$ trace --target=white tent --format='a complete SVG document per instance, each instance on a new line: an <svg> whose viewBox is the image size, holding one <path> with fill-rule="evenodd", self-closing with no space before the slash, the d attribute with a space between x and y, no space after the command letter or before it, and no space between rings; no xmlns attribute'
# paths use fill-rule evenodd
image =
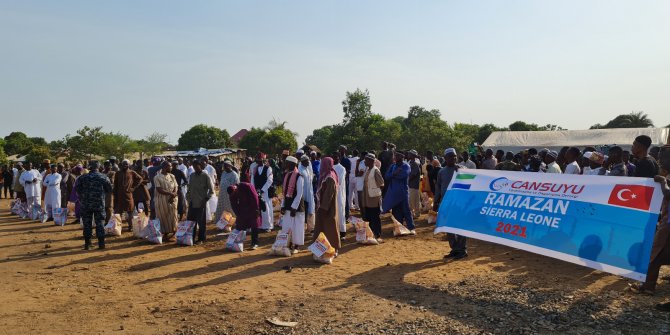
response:
<svg viewBox="0 0 670 335"><path fill-rule="evenodd" d="M557 151L566 146L574 146L582 149L587 146L597 147L617 145L621 146L625 150L629 150L634 139L640 135L646 135L652 138L652 145L659 146L666 144L670 133L670 129L666 128L618 128L612 129L573 130L555 131L498 131L491 134L482 145L485 148L497 149L508 151L516 152L530 148L535 148L539 150L546 148Z"/></svg>

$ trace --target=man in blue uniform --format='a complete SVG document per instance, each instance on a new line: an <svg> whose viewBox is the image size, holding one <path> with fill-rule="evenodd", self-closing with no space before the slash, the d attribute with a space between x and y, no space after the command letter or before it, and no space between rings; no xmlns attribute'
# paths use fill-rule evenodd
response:
<svg viewBox="0 0 670 335"><path fill-rule="evenodd" d="M96 226L96 235L98 239L98 249L105 249L105 234L104 230L105 214L105 196L112 191L112 186L109 178L105 175L99 172L100 164L96 161L92 161L89 167L90 173L89 173L78 178L76 190L81 203L81 217L83 222L84 228L83 232L85 240L84 250L89 250L91 245L92 229L92 222L95 218Z"/></svg>

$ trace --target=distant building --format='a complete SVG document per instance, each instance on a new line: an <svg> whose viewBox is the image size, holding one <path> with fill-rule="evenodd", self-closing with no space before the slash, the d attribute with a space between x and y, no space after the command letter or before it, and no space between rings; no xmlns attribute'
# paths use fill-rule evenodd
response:
<svg viewBox="0 0 670 335"><path fill-rule="evenodd" d="M230 138L234 145L237 146L238 146L243 137L245 137L248 133L249 131L246 129L242 129L240 130Z"/></svg>

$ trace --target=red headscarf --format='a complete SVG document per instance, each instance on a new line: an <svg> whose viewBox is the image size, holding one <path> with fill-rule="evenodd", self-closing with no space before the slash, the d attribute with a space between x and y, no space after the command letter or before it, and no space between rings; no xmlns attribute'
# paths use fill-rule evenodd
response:
<svg viewBox="0 0 670 335"><path fill-rule="evenodd" d="M333 159L329 157L326 157L321 160L320 167L319 186L317 192L317 197L320 192L321 187L322 187L324 182L328 177L332 177L336 185L338 184L338 178L336 173L334 169L333 170L334 163Z"/></svg>

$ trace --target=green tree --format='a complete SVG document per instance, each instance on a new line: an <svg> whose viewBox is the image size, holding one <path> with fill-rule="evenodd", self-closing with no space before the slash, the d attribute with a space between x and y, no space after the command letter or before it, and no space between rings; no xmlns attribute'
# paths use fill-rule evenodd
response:
<svg viewBox="0 0 670 335"><path fill-rule="evenodd" d="M167 134L155 132L138 141L137 142L139 148L138 149L150 156L163 152L169 145L166 141L167 139Z"/></svg>
<svg viewBox="0 0 670 335"><path fill-rule="evenodd" d="M523 121L517 121L509 125L509 130L512 131L536 131L540 130L540 128L537 124L531 123L527 123Z"/></svg>
<svg viewBox="0 0 670 335"><path fill-rule="evenodd" d="M31 142L33 147L34 146L48 146L48 144L44 138L40 137L30 137L29 139Z"/></svg>
<svg viewBox="0 0 670 335"><path fill-rule="evenodd" d="M406 149L414 149L423 154L427 150L435 150L447 144L446 137L450 137L453 133L453 129L449 126L447 122L441 119L441 113L436 109L429 110L419 106L411 106L408 112L407 118L401 121L401 117L392 118L392 123L402 124L402 129L396 144L401 148Z"/></svg>
<svg viewBox="0 0 670 335"><path fill-rule="evenodd" d="M353 141L349 140L346 144L352 148L356 148L360 150L380 150L382 141L386 141L394 143L400 143L402 131L402 126L398 123L390 120L386 120L383 116L376 114L372 114L366 121L363 135ZM331 151L334 151L340 145L335 142Z"/></svg>
<svg viewBox="0 0 670 335"><path fill-rule="evenodd" d="M8 163L7 156L4 150L5 141L2 139L0 139L0 165L3 165Z"/></svg>
<svg viewBox="0 0 670 335"><path fill-rule="evenodd" d="M314 130L311 135L307 136L305 140L305 144L315 145L322 150L335 150L329 145L334 141L332 137L334 132L334 127L336 127L332 125L328 125Z"/></svg>
<svg viewBox="0 0 670 335"><path fill-rule="evenodd" d="M32 142L25 133L19 132L11 132L8 136L4 137L5 144L4 149L7 155L23 155L29 153L32 147Z"/></svg>
<svg viewBox="0 0 670 335"><path fill-rule="evenodd" d="M239 146L248 150L248 154L254 155L260 151L272 156L274 155L278 155L285 149L294 150L298 146L295 133L286 127L286 122L278 122L274 119L264 128L260 128L252 127L249 131L240 141Z"/></svg>
<svg viewBox="0 0 670 335"><path fill-rule="evenodd" d="M196 150L200 148L212 149L228 147L232 145L229 133L225 130L216 127L199 124L194 126L182 134L181 135L178 141L177 150Z"/></svg>
<svg viewBox="0 0 670 335"><path fill-rule="evenodd" d="M136 142L127 135L116 133L103 133L100 138L97 151L104 159L114 156L119 160L121 160L131 153L138 151L139 147Z"/></svg>
<svg viewBox="0 0 670 335"><path fill-rule="evenodd" d="M93 157L101 154L100 147L101 138L103 137L102 127L100 126L91 128L91 127L86 126L76 131L76 135L70 137L69 133L66 137L66 142L76 157L91 160Z"/></svg>
<svg viewBox="0 0 670 335"><path fill-rule="evenodd" d="M508 129L506 128L500 128L493 124L489 123L480 126L475 141L476 142L481 145L490 136L492 132L497 131L503 131Z"/></svg>
<svg viewBox="0 0 670 335"><path fill-rule="evenodd" d="M342 101L342 106L344 114L344 118L343 123L346 124L354 123L367 118L372 115L371 106L372 108L369 91L367 89L363 91L358 88L353 92L346 91L346 99Z"/></svg>
<svg viewBox="0 0 670 335"><path fill-rule="evenodd" d="M266 131L261 128L252 127L247 133L240 141L238 146L242 148L247 149L247 154L252 155L260 151L263 151L262 147L262 141Z"/></svg>
<svg viewBox="0 0 670 335"><path fill-rule="evenodd" d="M48 146L33 146L26 157L26 161L31 162L35 165L39 165L46 159L52 160L53 158L51 154Z"/></svg>
<svg viewBox="0 0 670 335"><path fill-rule="evenodd" d="M269 154L275 155L279 155L284 149L295 150L298 145L294 133L287 129L276 128L266 132L262 140L261 145L263 151Z"/></svg>
<svg viewBox="0 0 670 335"><path fill-rule="evenodd" d="M539 130L546 131L553 131L568 130L560 126L553 124L546 124L545 126L541 126L537 129Z"/></svg>
<svg viewBox="0 0 670 335"><path fill-rule="evenodd" d="M596 124L590 127L590 129L598 129L621 128L645 128L654 127L653 120L649 119L648 115L641 111L636 112L632 112L629 114L625 114L619 115L604 125L600 124Z"/></svg>

